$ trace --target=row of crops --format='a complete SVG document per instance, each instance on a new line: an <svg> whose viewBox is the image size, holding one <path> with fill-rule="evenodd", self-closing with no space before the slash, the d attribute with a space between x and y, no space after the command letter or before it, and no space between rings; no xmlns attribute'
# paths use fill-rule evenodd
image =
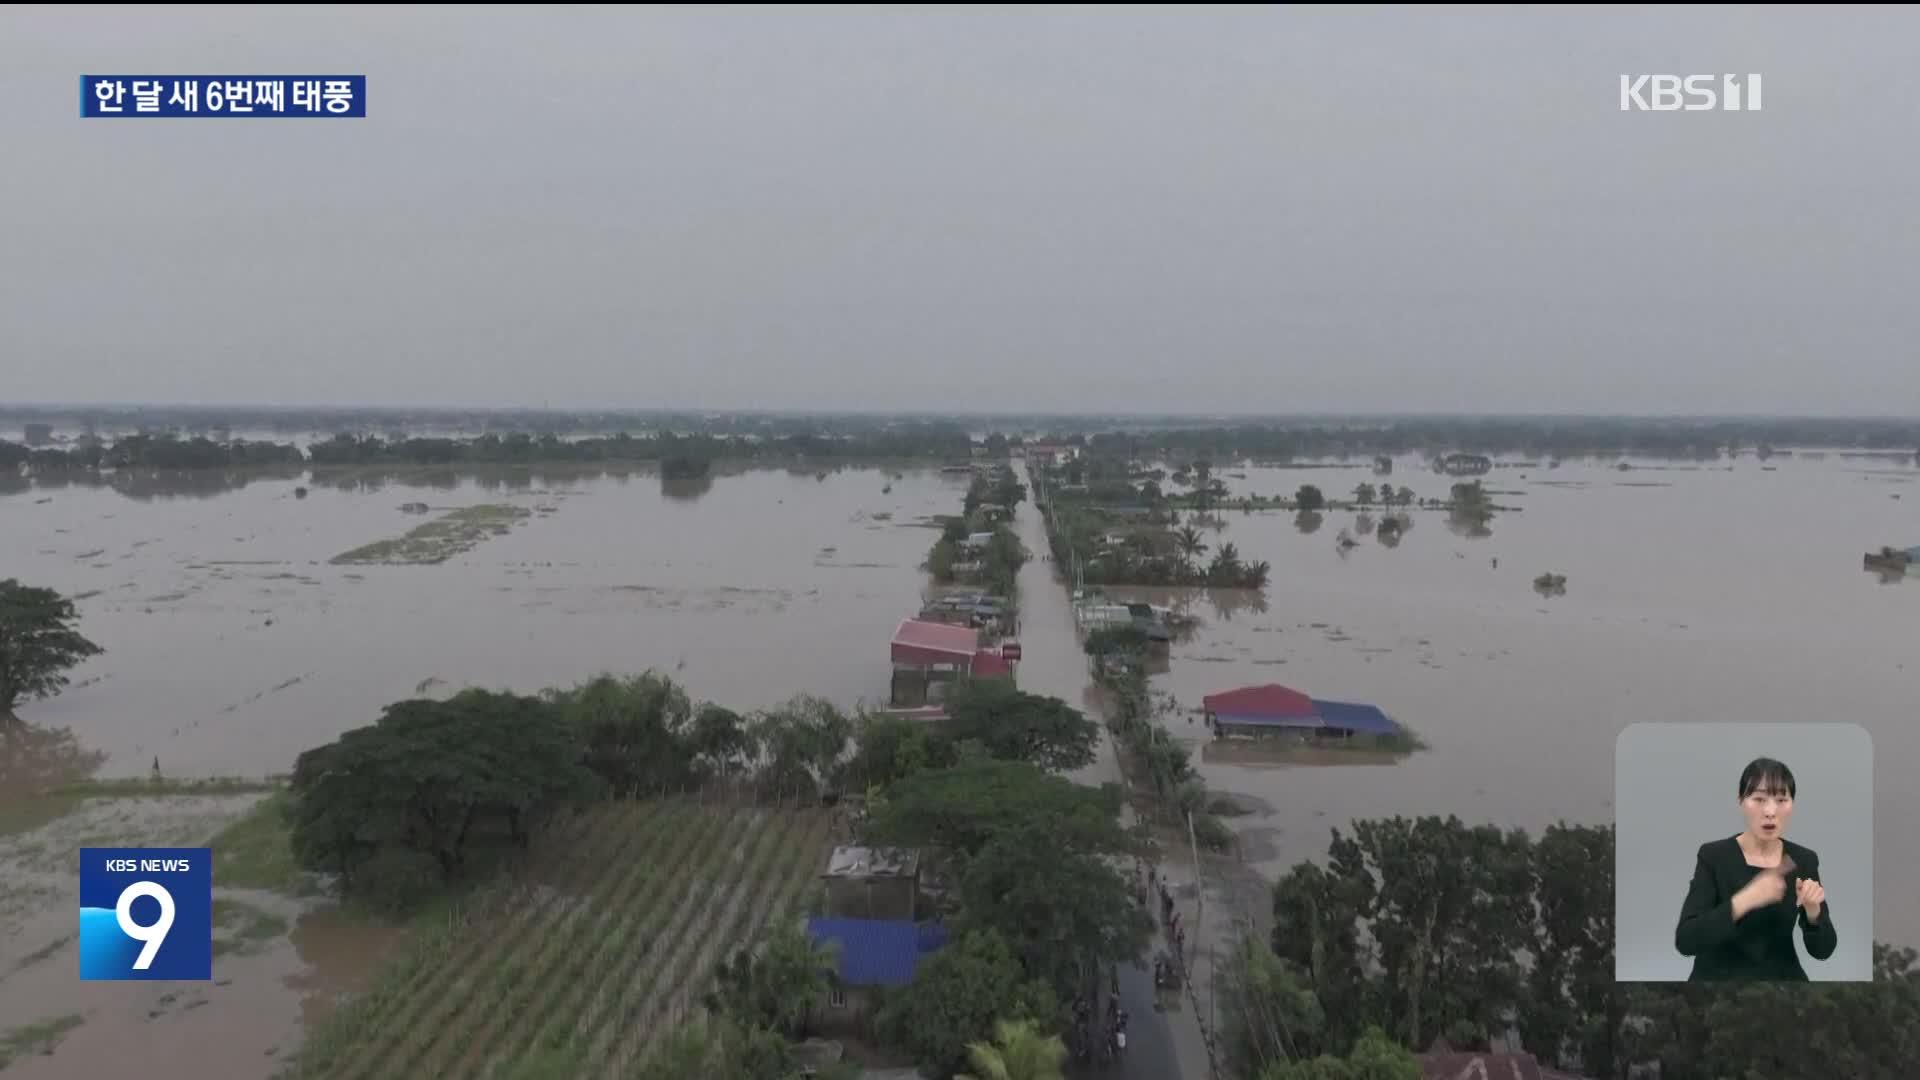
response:
<svg viewBox="0 0 1920 1080"><path fill-rule="evenodd" d="M313 1029L299 1059L300 1076L366 1080L389 1077L613 1077L630 1075L666 1034L694 1013L723 954L752 939L771 918L796 915L823 864L832 821L828 812L714 804L690 798L606 803L550 833L526 868L491 887L411 942L364 993Z"/></svg>

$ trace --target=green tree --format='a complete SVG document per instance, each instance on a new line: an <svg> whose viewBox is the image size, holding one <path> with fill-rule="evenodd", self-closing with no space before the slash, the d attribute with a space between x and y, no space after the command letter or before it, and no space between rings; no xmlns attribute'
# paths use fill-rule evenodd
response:
<svg viewBox="0 0 1920 1080"><path fill-rule="evenodd" d="M78 617L72 602L52 590L27 586L12 578L0 582L0 722L17 721L13 708L23 700L54 696L69 683L65 671L104 651L72 627Z"/></svg>
<svg viewBox="0 0 1920 1080"><path fill-rule="evenodd" d="M1194 463L1194 484L1195 506L1199 511L1204 512L1212 495L1212 463L1203 459Z"/></svg>
<svg viewBox="0 0 1920 1080"><path fill-rule="evenodd" d="M1423 1074L1419 1057L1395 1042L1376 1026L1368 1029L1354 1044L1346 1059L1325 1055L1316 1058L1276 1062L1260 1074L1260 1080L1420 1080Z"/></svg>
<svg viewBox="0 0 1920 1080"><path fill-rule="evenodd" d="M1005 680L969 680L949 694L945 709L948 718L944 726L954 740L977 739L993 757L1030 763L1051 771L1073 770L1092 764L1099 735L1098 725L1060 699L1022 692Z"/></svg>
<svg viewBox="0 0 1920 1080"><path fill-rule="evenodd" d="M703 778L731 779L748 771L758 753L758 747L748 721L739 714L711 703L701 705L695 713L686 741L696 767Z"/></svg>
<svg viewBox="0 0 1920 1080"><path fill-rule="evenodd" d="M1376 490L1371 483L1362 482L1355 487L1354 492L1357 503L1362 506L1370 505L1376 499Z"/></svg>
<svg viewBox="0 0 1920 1080"><path fill-rule="evenodd" d="M670 1031L661 1047L632 1074L639 1080L685 1080L692 1077L725 1077L729 1080L790 1080L796 1063L792 1045L775 1031L749 1026L727 1016L707 1018ZM578 1076L578 1070L555 1075Z"/></svg>
<svg viewBox="0 0 1920 1080"><path fill-rule="evenodd" d="M961 928L995 931L1011 945L1028 975L1045 980L1064 1000L1074 994L1084 981L1084 971L1137 963L1144 956L1152 929L1150 917L1135 904L1128 881L1102 857L1075 850L1043 822L1029 822L997 835L965 862L959 883Z"/></svg>
<svg viewBox="0 0 1920 1080"><path fill-rule="evenodd" d="M1470 829L1457 819L1432 817L1356 822L1352 839L1335 830L1329 858L1334 871L1361 885L1367 903L1362 913L1378 948L1378 960L1396 987L1391 1014L1407 1045L1425 1046L1454 1020L1464 1018L1492 1024L1518 1003L1521 990L1513 957L1528 941L1533 887L1530 845L1524 832L1503 833L1489 825Z"/></svg>
<svg viewBox="0 0 1920 1080"><path fill-rule="evenodd" d="M627 796L686 788L695 780L695 747L692 740L693 706L686 692L661 673L649 672L626 678L603 675L572 689L547 693L563 721L573 727L586 747L586 763L616 795Z"/></svg>
<svg viewBox="0 0 1920 1080"><path fill-rule="evenodd" d="M858 720L854 752L847 769L849 789L858 791L885 787L925 769L950 767L957 759L957 749L952 739L938 734L922 721L884 713L872 713Z"/></svg>
<svg viewBox="0 0 1920 1080"><path fill-rule="evenodd" d="M1296 972L1255 935L1246 935L1227 957L1220 985L1226 988L1223 1016L1223 1046L1233 1075L1257 1076L1273 1062L1285 1062L1308 1055L1322 1045L1321 1037L1326 1021L1325 1013L1313 991L1302 984Z"/></svg>
<svg viewBox="0 0 1920 1080"><path fill-rule="evenodd" d="M876 1015L876 1028L886 1045L910 1055L924 1067L938 1070L937 1075L950 1075L968 1066L970 1044L989 1037L997 1020L1027 1020L1051 1030L1059 1020L1056 999L1044 982L1027 978L1009 943L991 931L965 932L920 965L912 985L884 998Z"/></svg>
<svg viewBox="0 0 1920 1080"><path fill-rule="evenodd" d="M753 738L763 754L758 778L765 793L776 797L814 799L840 785L853 732L853 720L828 701L811 695L799 695L773 710L758 715L752 723Z"/></svg>
<svg viewBox="0 0 1920 1080"><path fill-rule="evenodd" d="M974 1073L957 1076L955 1080L1064 1080L1062 1065L1068 1051L1059 1036L1042 1033L1031 1021L1001 1021L996 1023L992 1042L980 1041L969 1044L968 1050Z"/></svg>
<svg viewBox="0 0 1920 1080"><path fill-rule="evenodd" d="M1198 530L1188 524L1174 534L1175 544L1184 559L1191 563L1195 562L1209 548Z"/></svg>
<svg viewBox="0 0 1920 1080"><path fill-rule="evenodd" d="M1205 576L1209 584L1221 587L1235 587L1241 584L1245 568L1241 562L1236 544L1229 542L1221 545L1207 569Z"/></svg>
<svg viewBox="0 0 1920 1080"><path fill-rule="evenodd" d="M1526 999L1518 1021L1526 1044L1551 1059L1568 1060L1576 1056L1592 1075L1614 1077L1625 1023L1625 996L1614 972L1614 828L1555 824L1548 827L1533 848L1538 916Z"/></svg>
<svg viewBox="0 0 1920 1080"><path fill-rule="evenodd" d="M725 1014L747 1027L769 1029L794 1039L806 1038L813 1005L825 995L838 967L834 949L817 945L801 926L782 923L769 932L757 949L742 949L718 965L715 989L705 998L708 1011Z"/></svg>
<svg viewBox="0 0 1920 1080"><path fill-rule="evenodd" d="M1093 854L1119 854L1131 851L1131 841L1117 821L1121 800L1117 785L1090 788L1048 773L1030 763L965 756L952 768L920 771L892 786L884 806L875 811L867 824L868 842L880 846L938 847L965 859L979 852L993 840L1034 822L1044 822L1068 850Z"/></svg>
<svg viewBox="0 0 1920 1080"><path fill-rule="evenodd" d="M1301 511L1311 512L1323 509L1327 503L1321 490L1313 485L1302 485L1298 490L1295 497L1296 508Z"/></svg>
<svg viewBox="0 0 1920 1080"><path fill-rule="evenodd" d="M574 730L557 717L554 706L540 699L474 689L445 701L411 700L389 705L374 725L348 731L332 743L305 752L296 760L291 783L291 847L297 861L307 869L339 874L348 891L382 887L359 874L370 865L412 869L415 860L391 857L397 852L432 857L446 881L462 874L474 843L484 837L525 847L532 830L556 809L603 792L603 784L583 763L584 749Z"/></svg>

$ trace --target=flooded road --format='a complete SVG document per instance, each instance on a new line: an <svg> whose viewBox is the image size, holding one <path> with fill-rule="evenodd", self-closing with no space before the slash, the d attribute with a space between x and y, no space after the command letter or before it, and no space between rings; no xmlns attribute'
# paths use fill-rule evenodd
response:
<svg viewBox="0 0 1920 1080"><path fill-rule="evenodd" d="M923 469L894 480L878 469L796 473L770 470L715 477L705 489L675 490L647 472L608 475L535 471L423 475L426 484L341 488L287 476L204 497L132 498L101 488L34 489L0 497L0 549L10 553L5 573L79 598L80 628L107 652L74 671L68 692L20 711L33 724L69 727L85 747L104 754L107 775L144 775L155 759L168 777L264 774L288 770L299 752L376 719L382 706L407 697L473 685L529 691L581 681L601 671L665 670L694 694L741 710L769 706L805 691L851 705L859 699L883 700L888 689L887 641L897 620L915 611L926 578L918 569L936 535L908 524L931 514L956 512L966 481ZM438 565L332 565L337 554L404 533L446 509L489 504L523 507L531 516ZM431 510L424 516L399 510L417 500Z"/></svg>
<svg viewBox="0 0 1920 1080"><path fill-rule="evenodd" d="M1587 464L1497 470L1482 479L1499 504L1521 509L1496 515L1480 538L1451 527L1445 512L1410 510L1414 526L1390 549L1368 534L1343 555L1335 539L1358 515L1328 510L1316 531L1304 532L1291 513L1222 512L1224 531L1202 530L1210 546L1232 541L1246 560L1269 559L1275 570L1262 603L1240 594L1111 591L1189 605L1204 623L1152 682L1194 710L1207 693L1274 681L1326 699L1374 703L1420 734L1432 748L1392 765L1252 766L1219 760L1197 721L1187 730L1210 788L1255 796L1274 812L1230 821L1247 839L1248 856L1271 878L1302 860L1324 858L1330 827L1363 817L1440 813L1539 833L1555 820L1600 824L1612 815L1614 740L1627 724L1645 721L1852 721L1871 733L1875 750L1875 938L1920 946L1920 836L1899 826L1911 816L1904 789L1920 751L1920 577L1887 584L1860 568L1863 551L1920 543L1920 467L1835 455L1658 468ZM1348 500L1355 484L1388 482L1443 500L1454 482L1404 459L1392 477L1375 478L1368 469L1234 468L1233 493L1291 494L1304 482ZM1568 577L1565 595L1541 597L1531 582L1547 571ZM1728 788L1727 836L1741 828L1733 793L1737 771L1712 781ZM1818 813L1820 792L1803 791L1798 813Z"/></svg>
<svg viewBox="0 0 1920 1080"><path fill-rule="evenodd" d="M0 572L77 597L82 630L108 650L75 671L69 692L20 710L36 730L65 730L59 766L135 776L254 776L287 770L299 752L373 720L390 701L472 685L532 691L612 671L664 670L701 698L748 710L812 692L849 706L887 694L886 638L927 587L919 567L935 534L910 523L958 508L966 480L930 470L755 471L666 487L652 474L533 469L413 474L408 482L309 476L125 478L114 487L14 483L0 492ZM1212 789L1246 795L1261 812L1233 819L1250 861L1269 877L1325 852L1329 828L1362 817L1440 813L1538 832L1553 821L1603 822L1611 815L1614 737L1640 720L1850 720L1874 735L1876 754L1876 938L1920 945L1920 839L1898 829L1907 767L1920 758L1919 577L1888 584L1859 568L1864 550L1920 543L1920 468L1836 457L1620 471L1607 464L1496 470L1485 482L1508 511L1477 532L1420 509L1395 547L1355 528L1355 513L1331 510L1306 528L1290 514L1225 512L1203 538L1274 566L1264 597L1230 591L1138 594L1188 607L1202 621L1153 682L1193 708L1207 692L1278 681L1319 697L1375 703L1419 732L1432 748L1395 765L1279 766L1227 762L1202 743L1200 725L1175 722ZM0 1006L10 1026L83 1016L53 1056L20 1059L8 1076L98 1076L113 1052L137 1054L155 1077L201 1077L213 1045L220 1076L268 1076L313 1011L367 972L383 946L364 930L291 908L273 913L291 928L274 948L216 959L217 982L192 995L75 980L70 850L134 824L113 805L11 841ZM1088 705L1087 670L1034 508L1024 505L1018 528L1036 559L1022 570L1022 688ZM336 565L334 557L405 533L454 509L496 505L523 509L438 565ZM1303 482L1346 498L1368 469L1222 469L1234 493L1289 494ZM220 819L199 804L157 817L172 843L204 843ZM1453 482L1403 463L1391 482L1439 499ZM57 773L47 762L0 761L4 779ZM1568 577L1565 595L1538 595L1532 578L1549 571ZM1801 813L1817 812L1818 792L1803 793ZM1103 759L1083 779L1112 779Z"/></svg>

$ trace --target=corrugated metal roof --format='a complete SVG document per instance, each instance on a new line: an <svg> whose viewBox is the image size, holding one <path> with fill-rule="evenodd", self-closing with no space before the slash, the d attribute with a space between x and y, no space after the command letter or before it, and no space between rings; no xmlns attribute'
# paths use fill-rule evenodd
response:
<svg viewBox="0 0 1920 1080"><path fill-rule="evenodd" d="M1242 718L1259 717L1311 717L1317 715L1314 703L1306 694L1278 684L1267 684L1242 688L1203 697L1203 704L1206 710L1221 715L1231 715Z"/></svg>
<svg viewBox="0 0 1920 1080"><path fill-rule="evenodd" d="M835 942L838 946L838 971L841 982L849 986L899 986L911 983L922 959L943 947L947 941L947 928L937 924L921 924L905 921L818 917L808 920L807 931L816 943Z"/></svg>
<svg viewBox="0 0 1920 1080"><path fill-rule="evenodd" d="M953 655L957 658L971 658L978 648L978 634L973 628L933 622L910 619L901 621L891 641L894 648Z"/></svg>
<svg viewBox="0 0 1920 1080"><path fill-rule="evenodd" d="M1380 709L1372 705L1328 701L1313 698L1313 704L1326 726L1372 735L1392 735L1400 730L1398 725Z"/></svg>

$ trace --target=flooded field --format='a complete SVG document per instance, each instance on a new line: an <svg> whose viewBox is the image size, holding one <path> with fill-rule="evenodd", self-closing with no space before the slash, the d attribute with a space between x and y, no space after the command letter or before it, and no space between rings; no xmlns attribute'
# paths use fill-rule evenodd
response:
<svg viewBox="0 0 1920 1080"><path fill-rule="evenodd" d="M1611 463L1496 470L1482 479L1499 504L1521 509L1493 517L1483 537L1450 526L1446 512L1410 510L1413 525L1394 548L1365 535L1344 554L1335 539L1357 514L1330 510L1310 533L1289 513L1222 512L1225 529L1207 536L1275 566L1263 603L1242 595L1109 591L1187 605L1203 622L1190 639L1176 644L1155 686L1195 710L1206 693L1275 681L1326 699L1374 703L1417 731L1432 748L1396 764L1261 766L1207 747L1199 718L1189 727L1210 788L1254 796L1273 814L1233 819L1261 870L1271 876L1325 852L1329 828L1354 818L1437 812L1538 832L1553 821L1602 822L1611 815L1615 737L1627 724L1644 721L1847 721L1863 725L1875 742L1875 937L1920 946L1920 839L1907 830L1909 773L1920 756L1920 576L1886 581L1860 567L1865 550L1920 543L1920 467L1835 455L1688 467L1641 461L1624 473ZM1233 493L1288 494L1310 482L1334 499L1350 499L1356 484L1382 482L1366 469L1246 468ZM1441 500L1455 481L1403 460L1389 482ZM1532 585L1546 571L1567 576L1564 595L1542 596ZM1739 830L1731 775L1705 779L1728 789L1727 836ZM1802 791L1799 814L1819 813L1820 792Z"/></svg>
<svg viewBox="0 0 1920 1080"><path fill-rule="evenodd" d="M0 1043L8 1078L106 1076L132 1055L153 1078L268 1077L298 1044L302 1030L377 966L393 931L345 919L303 896L216 887L226 915L212 984L81 983L76 977L74 860L81 845L205 844L259 796L85 799L56 821L23 821L8 794L89 773L127 777L261 776L290 770L297 753L374 720L388 702L473 685L530 692L612 671L666 670L698 696L744 710L773 705L805 691L850 705L886 698L890 669L886 645L896 622L916 611L926 580L919 568L934 535L914 522L957 510L967 481L930 470L758 471L665 485L655 474L533 469L461 474L121 477L117 485L13 486L0 495L0 549L9 555L2 573L79 598L80 628L107 651L74 671L66 694L18 710L31 727L0 749L0 853ZM372 551L395 562L332 560L482 506L482 520L511 522L456 537L442 562L403 563L412 550Z"/></svg>
<svg viewBox="0 0 1920 1080"><path fill-rule="evenodd" d="M372 720L388 702L472 685L533 690L613 671L666 670L699 697L747 710L813 692L850 706L888 692L887 635L921 598L930 532L912 523L957 508L966 480L928 470L756 471L664 486L656 475L539 468L488 472L121 479L118 487L13 485L0 495L2 572L77 597L82 629L107 651L74 672L69 692L20 710L38 734L0 762L0 778L17 785L97 767L103 776L259 776L288 770L298 752ZM1920 543L1920 467L1836 456L1618 470L1611 463L1496 470L1484 480L1506 511L1478 530L1450 526L1446 513L1411 509L1412 527L1391 547L1355 526L1355 512L1223 514L1205 539L1274 565L1267 593L1142 591L1141 597L1186 607L1201 620L1153 681L1191 708L1208 692L1276 681L1324 698L1375 703L1416 730L1432 749L1399 762L1275 765L1206 747L1197 718L1187 726L1208 784L1258 809L1232 821L1257 869L1270 876L1324 852L1329 828L1357 817L1438 812L1537 831L1555 820L1602 822L1611 814L1614 737L1637 720L1850 720L1872 732L1877 752L1876 938L1920 944L1920 842L1897 828L1909 764L1920 759L1919 577L1887 582L1859 568L1869 547ZM72 850L84 843L203 843L258 796L90 801L66 817L1 836L0 1015L17 1051L7 1077L101 1076L115 1054L138 1054L154 1077L269 1076L319 1011L374 967L389 938L279 893L222 889L231 916L213 984L188 991L74 979ZM1024 572L1023 688L1086 702L1087 674L1051 564L1035 560ZM490 525L459 536L440 563L335 562L467 509ZM1233 493L1288 494L1304 482L1346 499L1369 469L1231 468ZM1442 499L1453 481L1403 461L1390 482ZM1036 557L1047 548L1030 504L1018 527ZM1565 592L1542 596L1532 583L1546 571L1567 576ZM1819 791L1805 791L1800 812L1818 813Z"/></svg>
<svg viewBox="0 0 1920 1080"><path fill-rule="evenodd" d="M70 728L86 748L104 754L106 775L144 775L156 757L165 776L258 775L288 770L298 752L375 719L383 704L471 685L528 690L580 681L599 671L667 670L696 695L750 710L808 691L846 703L886 697L888 640L895 622L916 610L931 533L911 523L957 509L966 481L922 470L892 481L879 469L794 473L770 470L723 476L680 490L645 472L605 476L538 469L485 474L417 473L413 484L337 485L288 476L202 497L129 496L98 488L33 489L0 498L0 549L10 553L5 573L80 598L81 629L107 652L72 673L72 689L20 711L29 723ZM507 506L530 514L435 565L333 564L335 557L399 536L454 509ZM414 501L428 505L426 516L400 510Z"/></svg>

